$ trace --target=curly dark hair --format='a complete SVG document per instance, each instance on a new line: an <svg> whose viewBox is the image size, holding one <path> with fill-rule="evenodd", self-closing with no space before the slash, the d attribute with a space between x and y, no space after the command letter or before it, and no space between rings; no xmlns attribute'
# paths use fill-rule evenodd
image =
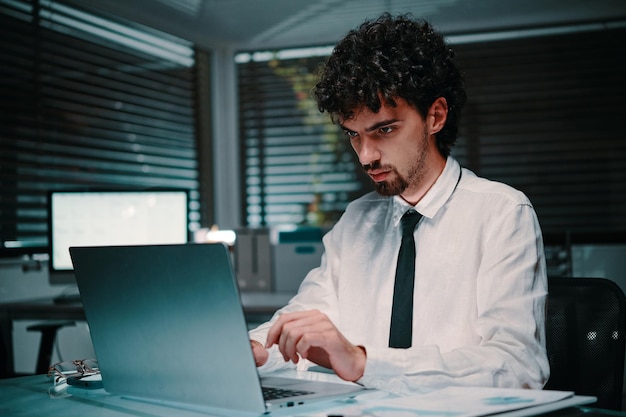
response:
<svg viewBox="0 0 626 417"><path fill-rule="evenodd" d="M364 22L359 28L352 30L337 44L322 70L320 79L313 91L319 110L328 112L335 123L340 119L347 119L353 116L353 112L364 105L374 112L378 112L381 107L380 94L389 105L396 106L395 98L402 98L415 108L424 118L435 99L445 97L448 105L448 117L444 127L437 135L437 146L443 156L447 156L456 141L461 109L466 99L462 76L456 65L454 53L447 45L442 36L426 21L412 19L410 15L392 16L386 12L377 19Z"/></svg>

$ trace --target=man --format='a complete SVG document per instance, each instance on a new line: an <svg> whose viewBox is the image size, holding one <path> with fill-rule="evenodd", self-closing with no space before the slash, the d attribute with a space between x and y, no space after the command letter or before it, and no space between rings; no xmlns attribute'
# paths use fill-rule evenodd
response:
<svg viewBox="0 0 626 417"><path fill-rule="evenodd" d="M455 143L460 112L465 100L462 78L450 49L428 23L386 14L348 33L329 57L314 92L321 112L326 111L344 130L363 167L378 190L353 201L335 226L323 239L325 250L320 267L309 272L295 297L268 322L250 332L255 359L262 372L295 365L302 370L315 363L331 369L341 378L384 390L404 394L455 385L541 388L550 374L545 347L545 306L547 282L541 232L533 207L522 193L506 185L479 178L449 156L451 146ZM402 289L395 277L401 244L403 215L413 209L423 216L414 230L409 226L408 238L413 237L410 271L412 289ZM396 345L392 320L408 320L408 327L399 333L405 344ZM395 297L409 292L408 309L396 314Z"/></svg>

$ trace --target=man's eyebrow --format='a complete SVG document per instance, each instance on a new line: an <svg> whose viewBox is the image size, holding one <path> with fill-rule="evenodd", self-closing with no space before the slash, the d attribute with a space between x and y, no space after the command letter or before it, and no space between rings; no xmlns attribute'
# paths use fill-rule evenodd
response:
<svg viewBox="0 0 626 417"><path fill-rule="evenodd" d="M394 123L398 121L398 119L387 119L389 120L385 120L378 122L371 126L365 129L366 132L371 132L376 130L380 128ZM343 130L353 132L353 131L342 124L340 123L339 125Z"/></svg>
<svg viewBox="0 0 626 417"><path fill-rule="evenodd" d="M345 131L349 131L352 132L352 130L346 127L341 123L337 124L339 125L341 129Z"/></svg>

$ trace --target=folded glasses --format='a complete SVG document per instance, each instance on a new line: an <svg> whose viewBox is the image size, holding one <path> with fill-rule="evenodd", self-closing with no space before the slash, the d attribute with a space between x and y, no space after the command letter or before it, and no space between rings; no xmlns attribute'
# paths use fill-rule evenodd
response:
<svg viewBox="0 0 626 417"><path fill-rule="evenodd" d="M81 360L77 360L60 362L50 366L47 375L49 377L54 377L55 384L65 383L69 377L82 378L87 376L96 375L100 373L96 359L83 359Z"/></svg>

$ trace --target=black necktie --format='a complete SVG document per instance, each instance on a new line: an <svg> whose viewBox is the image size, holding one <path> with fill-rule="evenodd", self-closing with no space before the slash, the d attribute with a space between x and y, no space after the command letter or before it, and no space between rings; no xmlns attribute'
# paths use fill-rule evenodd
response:
<svg viewBox="0 0 626 417"><path fill-rule="evenodd" d="M401 220L402 232L402 239L398 257L393 297L393 301L389 342L389 347L400 348L407 348L411 346L412 340L413 302L415 269L415 259L416 253L414 235L415 226L423 215L414 210L409 210L403 216Z"/></svg>

